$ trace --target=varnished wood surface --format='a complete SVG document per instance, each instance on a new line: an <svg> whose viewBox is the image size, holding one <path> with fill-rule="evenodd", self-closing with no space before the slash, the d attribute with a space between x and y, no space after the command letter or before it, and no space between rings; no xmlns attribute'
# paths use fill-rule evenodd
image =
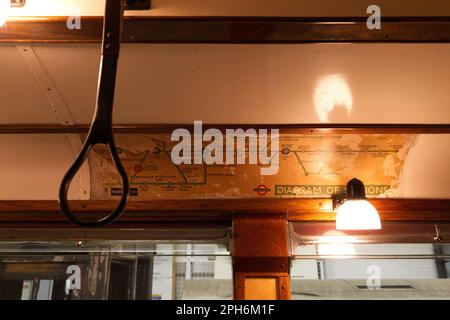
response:
<svg viewBox="0 0 450 320"><path fill-rule="evenodd" d="M126 211L117 223L129 226L138 226L144 223L166 225L188 223L231 223L232 216L237 213L248 214L256 213L262 215L266 213L276 213L280 215L286 215L290 221L335 221L335 213L332 209L331 199L291 199L253 198L249 199L166 200L136 201L130 201ZM450 221L450 199L370 199L371 203L376 207L383 221ZM70 225L61 212L57 201L0 201L0 224L23 226ZM114 201L72 201L71 206L74 210L84 216L105 212L114 207Z"/></svg>
<svg viewBox="0 0 450 320"><path fill-rule="evenodd" d="M204 131L210 128L216 128L223 131L227 129L242 129L246 130L250 128L259 129L279 129L280 133L301 134L407 134L446 134L450 133L450 124L403 124L399 123L395 124L346 123L335 124L203 124ZM0 134L83 134L88 132L89 128L88 124L67 125L43 124L0 124ZM171 133L174 129L182 128L193 131L193 124L116 124L113 129L115 134L132 134Z"/></svg>
<svg viewBox="0 0 450 320"><path fill-rule="evenodd" d="M144 212L155 214L161 214L165 212L174 212L181 215L185 212L191 212L191 214L204 216L204 211L216 215L218 210L221 214L244 211L271 212L289 213L290 215L321 212L326 213L332 213L331 198L262 198L234 199L192 199L132 201L128 204L126 212L133 215ZM450 199L406 199L384 198L373 198L368 200L381 212L421 212L448 213L450 209ZM0 200L0 212L44 212L48 213L61 211L56 200ZM75 211L84 212L105 212L114 206L115 201L79 200L74 200L69 202Z"/></svg>
<svg viewBox="0 0 450 320"><path fill-rule="evenodd" d="M289 241L289 235L287 215L267 211L264 213L235 213L233 219L233 225L231 239L231 251L233 258L234 284L235 286L234 294L236 299L289 299L288 285L285 280L289 278L290 267L289 258L290 254Z"/></svg>
<svg viewBox="0 0 450 320"><path fill-rule="evenodd" d="M235 257L243 260L235 260L235 270L241 272L249 264L253 263L258 264L257 258L288 258L288 233L287 216L269 212L262 214L255 213L239 214L235 214L233 221L232 241L232 252ZM289 269L285 262L275 263L262 263L259 261L260 267L266 269L261 271L281 272Z"/></svg>
<svg viewBox="0 0 450 320"><path fill-rule="evenodd" d="M213 225L213 224L181 226L177 225L163 225L165 226L151 225L148 227L144 224L137 226L125 227L121 225L108 227L87 229L69 226L56 228L43 224L41 228L24 228L19 225L14 227L10 225L6 227L0 227L0 241L65 241L89 241L91 240L100 241L197 241L208 243L218 243L227 246L228 244L229 231L228 226Z"/></svg>
<svg viewBox="0 0 450 320"><path fill-rule="evenodd" d="M278 300L290 300L290 282L289 275L282 273L235 273L234 278L234 300L246 300L246 286L245 288L246 279L251 278L257 278L261 277L271 279L276 279L277 290L276 294Z"/></svg>
<svg viewBox="0 0 450 320"><path fill-rule="evenodd" d="M367 17L313 18L292 17L288 18L276 17L126 17L124 23L124 33L121 42L128 43L210 43L239 44L254 43L258 44L271 43L289 44L296 43L328 43L351 42L414 42L423 43L450 42L450 17L383 17L381 30L368 30L366 23ZM66 26L67 17L35 17L24 19L18 18L8 21L6 26L0 29L0 42L13 43L100 43L103 17L81 17L82 28L78 30L68 30Z"/></svg>

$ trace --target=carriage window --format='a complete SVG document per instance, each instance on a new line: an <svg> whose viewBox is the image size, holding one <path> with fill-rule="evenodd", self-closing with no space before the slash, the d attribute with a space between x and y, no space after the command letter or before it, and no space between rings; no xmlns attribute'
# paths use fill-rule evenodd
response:
<svg viewBox="0 0 450 320"><path fill-rule="evenodd" d="M450 244L396 244L392 243L383 244L324 243L320 244L297 246L295 250L291 271L291 299L450 299Z"/></svg>
<svg viewBox="0 0 450 320"><path fill-rule="evenodd" d="M104 299L126 300L135 299L145 300L156 299L215 299L222 285L226 287L227 294L231 300L232 277L231 258L227 249L219 244L198 243L140 242L133 241L113 242L87 241L89 242L28 242L0 243L0 299L27 300L71 300Z"/></svg>
<svg viewBox="0 0 450 320"><path fill-rule="evenodd" d="M450 224L384 222L381 230L353 231L336 231L334 223L290 223L292 245L291 288L291 299L450 299Z"/></svg>

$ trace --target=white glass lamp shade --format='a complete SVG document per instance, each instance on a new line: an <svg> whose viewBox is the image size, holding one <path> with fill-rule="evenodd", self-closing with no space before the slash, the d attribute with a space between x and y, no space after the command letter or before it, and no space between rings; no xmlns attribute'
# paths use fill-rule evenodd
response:
<svg viewBox="0 0 450 320"><path fill-rule="evenodd" d="M348 200L343 203L339 208L337 212L336 221L336 230L376 230L381 229L381 224L379 215L377 211L374 206L370 204L367 200L361 199L355 200Z"/></svg>

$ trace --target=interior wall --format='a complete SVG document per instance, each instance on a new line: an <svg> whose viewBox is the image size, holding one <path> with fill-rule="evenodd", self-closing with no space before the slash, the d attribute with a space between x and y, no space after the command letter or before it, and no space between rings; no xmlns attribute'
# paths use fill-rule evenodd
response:
<svg viewBox="0 0 450 320"><path fill-rule="evenodd" d="M414 146L411 150L404 167L403 176L402 192L403 196L411 198L450 198L450 135L421 135Z"/></svg>
<svg viewBox="0 0 450 320"><path fill-rule="evenodd" d="M359 122L376 123L449 123L450 113L448 94L450 90L450 45L399 45L395 46L342 44L337 45L267 46L210 46L178 45L124 46L119 75L115 122L146 123L188 123L198 120L211 123L354 123ZM66 135L0 135L0 200L34 200L56 199L61 178L77 154ZM315 16L365 16L367 7L372 1L353 0L343 1L249 0L209 1L153 0L153 11L127 14L146 15L234 15ZM75 123L88 123L92 117L97 79L99 52L98 46L70 46L35 46L35 52L55 83ZM5 107L0 112L0 123L59 123L48 101L14 46L0 47L0 105ZM412 149L404 167L403 182L399 197L412 198L450 198L450 135L421 135ZM358 261L351 266L346 261L335 260L326 262L326 278L365 278L368 264L378 264L384 271L383 276L390 278L434 278L436 274L434 261ZM26 8L13 10L13 15L100 15L103 11L103 1L28 0ZM416 15L450 15L450 2L445 0L423 1L379 1L384 16ZM164 300L173 296L172 287L164 284L173 278L173 257L156 257L154 289ZM69 198L74 199L88 199L90 184L89 175L85 172L74 182ZM294 261L294 266L303 272L300 277L317 277L317 266L314 261L305 272L305 261ZM220 278L231 278L231 268L215 266ZM390 247L392 254L405 254L405 248ZM424 247L424 254L431 254L432 247ZM218 257L217 262L229 259Z"/></svg>
<svg viewBox="0 0 450 320"><path fill-rule="evenodd" d="M124 45L120 61L114 118L115 123L192 123L195 119L207 123L353 123L450 123L449 95L450 87L450 44L312 44L308 45ZM0 199L56 199L61 178L75 157L76 149L67 137L43 136L1 136L0 175L3 182L0 187ZM89 123L94 111L99 59L99 45L32 45L34 57L60 97L58 107L66 110L69 118L75 123ZM0 73L0 124L31 123L61 124L46 90L33 73L29 64L20 52L22 46L0 45L0 70L5 71ZM450 198L449 135L420 136L407 160L404 172L404 183L399 197ZM88 197L89 176L85 174L71 195L75 199Z"/></svg>
<svg viewBox="0 0 450 320"><path fill-rule="evenodd" d="M0 155L0 200L57 200L59 187L63 176L74 160L75 156L74 152L64 135L0 135L0 144L2 148ZM450 170L448 164L450 160L450 135L421 135L418 139L406 159L403 171L402 183L394 197L405 198L450 198ZM73 181L69 195L69 199L85 199L89 198L90 178L87 169Z"/></svg>
<svg viewBox="0 0 450 320"><path fill-rule="evenodd" d="M75 159L75 154L66 136L50 135L0 135L0 144L1 148L0 157L0 200L56 200L60 184L63 176ZM69 199L86 199L89 197L90 183L89 175L87 170L81 170L79 175L74 178L69 191Z"/></svg>

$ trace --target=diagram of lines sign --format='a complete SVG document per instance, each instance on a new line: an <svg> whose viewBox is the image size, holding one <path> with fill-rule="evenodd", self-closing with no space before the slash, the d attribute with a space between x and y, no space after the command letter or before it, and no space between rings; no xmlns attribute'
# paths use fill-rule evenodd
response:
<svg viewBox="0 0 450 320"><path fill-rule="evenodd" d="M271 189L266 186L267 185L261 184L254 188L254 191L260 196L264 196L268 194L271 190Z"/></svg>

